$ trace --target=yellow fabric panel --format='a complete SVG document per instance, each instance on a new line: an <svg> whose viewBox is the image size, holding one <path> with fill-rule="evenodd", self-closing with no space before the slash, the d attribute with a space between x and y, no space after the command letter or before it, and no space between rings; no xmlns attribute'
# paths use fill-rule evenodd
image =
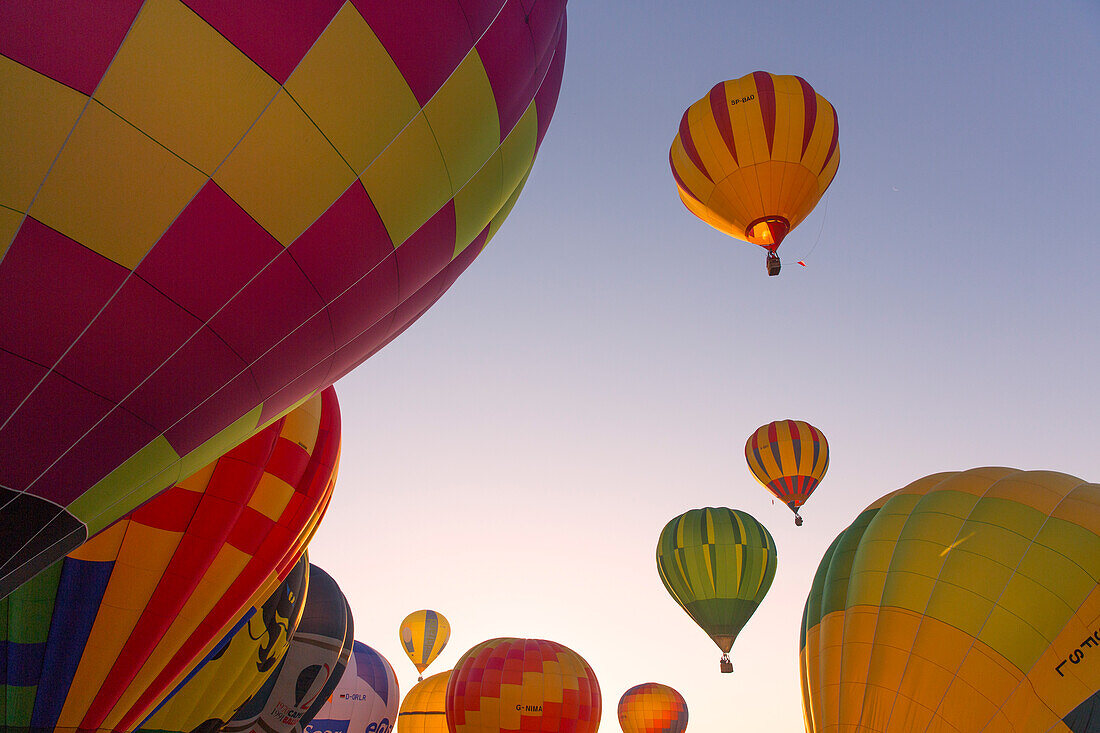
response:
<svg viewBox="0 0 1100 733"><path fill-rule="evenodd" d="M229 545L224 544L172 624L167 630L103 723L110 728L115 728L121 719L136 703L141 694L147 690L155 678L183 645L241 572L251 557ZM201 660L220 639L221 635L214 635L195 658ZM159 703L163 697L159 696L152 701L147 709L140 711L139 720ZM163 694L170 692L174 685L166 686Z"/></svg>
<svg viewBox="0 0 1100 733"><path fill-rule="evenodd" d="M113 562L117 557L130 520L123 518L87 541L75 550L69 553L68 557L77 560L99 562Z"/></svg>
<svg viewBox="0 0 1100 733"><path fill-rule="evenodd" d="M768 147L763 117L761 113L760 95L752 75L742 81L746 94L754 94L756 98L752 101L731 106L735 120L743 121L743 129L747 134L737 138L739 159L742 165L764 162L771 159L772 155ZM745 160L741 157L742 149L746 145L751 153L749 160ZM734 128L736 133L738 129L736 123Z"/></svg>
<svg viewBox="0 0 1100 733"><path fill-rule="evenodd" d="M532 102L500 146L503 172L503 190L505 197L510 196L526 177L534 162L537 140L537 112L534 102Z"/></svg>
<svg viewBox="0 0 1100 733"><path fill-rule="evenodd" d="M254 492L250 498L247 506L261 513L276 522L296 491L294 487L272 474L264 472Z"/></svg>
<svg viewBox="0 0 1100 733"><path fill-rule="evenodd" d="M93 100L87 106L30 209L30 215L117 263L132 270L206 181L203 174Z"/></svg>
<svg viewBox="0 0 1100 733"><path fill-rule="evenodd" d="M817 113L810 140L805 153L802 158L802 164L816 174L820 171L831 146L833 132L835 128L833 117L833 106L818 93L817 98ZM834 157L839 158L838 151L834 151Z"/></svg>
<svg viewBox="0 0 1100 733"><path fill-rule="evenodd" d="M419 111L419 104L401 73L379 40L351 3L345 3L287 81L285 87L356 172L361 173Z"/></svg>
<svg viewBox="0 0 1100 733"><path fill-rule="evenodd" d="M160 568L151 570L126 563L116 563L102 600L96 620L90 633L58 722L58 726L74 726L79 724L137 623L163 574L163 568L174 551L179 539L179 535L129 521L122 544L136 547L160 564Z"/></svg>
<svg viewBox="0 0 1100 733"><path fill-rule="evenodd" d="M776 121L772 152L772 159L798 164L801 160L805 113L805 104L801 86L796 77L788 75L772 75L776 101Z"/></svg>
<svg viewBox="0 0 1100 733"><path fill-rule="evenodd" d="M530 166L525 172L517 185L490 223L489 232L486 239L486 246L496 234L518 200L532 169Z"/></svg>
<svg viewBox="0 0 1100 733"><path fill-rule="evenodd" d="M730 175L746 162L741 158L741 151L738 145L736 162L724 139L711 110L708 97L705 97L689 109L689 128L699 156L703 162L711 179L717 184L724 178ZM734 131L735 143L737 138L735 126Z"/></svg>
<svg viewBox="0 0 1100 733"><path fill-rule="evenodd" d="M361 176L361 181L375 206L395 247L399 246L451 198L452 192L446 166L435 137L422 111L377 158Z"/></svg>
<svg viewBox="0 0 1100 733"><path fill-rule="evenodd" d="M704 202L709 198L714 187L714 183L703 174L689 158L678 135L671 150L670 160L680 178L684 183L687 191L700 201ZM678 190L680 183L676 183Z"/></svg>
<svg viewBox="0 0 1100 733"><path fill-rule="evenodd" d="M97 100L209 176L226 157L279 90L279 84L179 0L147 0L94 94Z"/></svg>
<svg viewBox="0 0 1100 733"><path fill-rule="evenodd" d="M0 100L0 127L5 133L0 140L0 205L25 213L87 100L84 95L4 56L0 56ZM10 238L0 232L0 245L5 249Z"/></svg>
<svg viewBox="0 0 1100 733"><path fill-rule="evenodd" d="M1029 684L1022 687L1043 691L1044 699L1062 717L1100 688L1100 646L1081 646L1100 626L1100 586L1096 586L1085 601L1027 673ZM1069 656L1080 649L1085 655L1076 665L1068 661ZM1014 704L1018 706L1023 702L1018 700ZM1020 695L1018 690L1013 697Z"/></svg>
<svg viewBox="0 0 1100 733"><path fill-rule="evenodd" d="M984 495L988 498L1005 499L1036 509L1045 515L1049 515L1058 505L1074 483L1066 481L1056 481L1051 477L1046 485L1037 481L1030 481L1023 477L1013 477L1000 480L989 488Z"/></svg>
<svg viewBox="0 0 1100 733"><path fill-rule="evenodd" d="M500 131L495 98L483 64L475 48L471 50L443 85L424 107L424 113L442 152L450 178L452 192L459 191L496 149L500 142Z"/></svg>
<svg viewBox="0 0 1100 733"><path fill-rule="evenodd" d="M503 170L500 150L492 155L486 163L454 197L454 202L456 221L456 232L455 255L462 251L484 228L503 203Z"/></svg>
<svg viewBox="0 0 1100 733"><path fill-rule="evenodd" d="M111 523L101 518L103 511L88 516L90 510L114 504L106 498L127 496L139 490L145 498L149 498L179 480L181 476L181 466L178 455L162 435L152 441L87 491L67 507L69 511L87 524L90 537Z"/></svg>
<svg viewBox="0 0 1100 733"><path fill-rule="evenodd" d="M958 669L957 677L965 683L979 690L981 695L992 702L994 709L1000 709L1023 678L1023 673L980 643L969 648L965 658L959 666L950 669Z"/></svg>
<svg viewBox="0 0 1100 733"><path fill-rule="evenodd" d="M0 205L0 259L2 259L19 229L24 219L24 214Z"/></svg>
<svg viewBox="0 0 1100 733"><path fill-rule="evenodd" d="M321 397L315 394L311 396L296 409L286 415L279 436L295 442L307 452L312 455L319 433L321 409Z"/></svg>
<svg viewBox="0 0 1100 733"><path fill-rule="evenodd" d="M817 177L805 167L797 163L782 163L783 170L782 177L782 183L778 196L776 206L778 212L787 219L792 228L802 221L815 206L820 197Z"/></svg>
<svg viewBox="0 0 1100 733"><path fill-rule="evenodd" d="M485 696L480 698L478 711L467 710L465 714L466 724L465 729L456 727L456 731L460 733L464 731L483 731L496 729L498 721L500 730L519 730L521 715L513 701L518 698L518 686L501 684L499 698Z"/></svg>
<svg viewBox="0 0 1100 733"><path fill-rule="evenodd" d="M713 215L725 221L725 232L732 236L747 241L745 231L749 223L763 215L764 210L758 184L755 166L750 166L738 170L718 183L708 204L714 209ZM726 204L718 203L724 199Z"/></svg>
<svg viewBox="0 0 1100 733"><path fill-rule="evenodd" d="M214 175L214 180L251 216L283 245L287 246L321 215L356 180L354 172L288 94L282 90Z"/></svg>

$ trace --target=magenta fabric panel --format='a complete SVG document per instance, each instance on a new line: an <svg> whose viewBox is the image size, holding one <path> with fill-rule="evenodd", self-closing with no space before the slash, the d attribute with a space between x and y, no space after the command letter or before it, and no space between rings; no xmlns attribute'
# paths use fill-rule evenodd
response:
<svg viewBox="0 0 1100 733"><path fill-rule="evenodd" d="M325 303L330 303L354 283L356 279L393 254L393 246L383 223L363 186L357 180L324 214L290 245L289 252Z"/></svg>
<svg viewBox="0 0 1100 733"><path fill-rule="evenodd" d="M534 90L525 94L530 87L532 70L537 70L534 45L523 9L518 0L507 0L502 11L477 44L477 50L486 70L495 98L500 129L500 139L503 140L512 129L530 103Z"/></svg>
<svg viewBox="0 0 1100 733"><path fill-rule="evenodd" d="M506 0L458 0L468 23L473 40L477 42L491 25L504 5Z"/></svg>
<svg viewBox="0 0 1100 733"><path fill-rule="evenodd" d="M52 367L92 318L108 301L129 274L128 270L90 250L30 217L26 218L0 265L0 326L0 349L8 350L47 367ZM5 412L0 418L0 423L8 416Z"/></svg>
<svg viewBox="0 0 1100 733"><path fill-rule="evenodd" d="M462 9L455 0L424 0L415 3L390 0L352 0L353 4L370 26L391 57L409 85L421 107L432 97L473 46L474 41Z"/></svg>
<svg viewBox="0 0 1100 733"><path fill-rule="evenodd" d="M316 366L319 360L328 357L335 349L327 312L321 312L307 320L258 359L251 369L256 384L264 401L288 384ZM305 392L311 392L322 386L318 384Z"/></svg>
<svg viewBox="0 0 1100 733"><path fill-rule="evenodd" d="M228 383L247 368L247 364L238 356L209 328L203 327L133 394L121 405L161 431L167 430L203 399Z"/></svg>
<svg viewBox="0 0 1100 733"><path fill-rule="evenodd" d="M185 455L199 446L211 437L210 426L215 425L227 426L257 406L261 400L259 392L250 372L245 371L197 406L176 424L165 432L165 436L169 443L180 456Z"/></svg>
<svg viewBox="0 0 1100 733"><path fill-rule="evenodd" d="M33 393L0 432L0 484L18 491L25 489L71 445L89 430L112 406L107 400L51 371ZM61 487L62 496L52 493L44 495L63 505L87 489L87 485L75 484L70 487ZM37 494L43 488L35 484L33 493ZM57 418L62 414L66 416L65 421ZM25 440L26 436L34 436L34 440Z"/></svg>
<svg viewBox="0 0 1100 733"><path fill-rule="evenodd" d="M0 375L2 375L4 388L0 390L0 423L8 417L17 407L30 390L40 381L47 371L46 367L32 362L6 350L0 349Z"/></svg>
<svg viewBox="0 0 1100 733"><path fill-rule="evenodd" d="M0 3L0 53L59 82L90 96L95 89L129 30L144 0L7 0Z"/></svg>
<svg viewBox="0 0 1100 733"><path fill-rule="evenodd" d="M163 363L202 326L199 321L140 278L131 277L58 364L56 371L117 404L122 400ZM110 369L103 369L104 354L112 356Z"/></svg>
<svg viewBox="0 0 1100 733"><path fill-rule="evenodd" d="M47 492L56 501L59 496L64 505L76 499L83 491L82 487L90 487L103 478L140 449L158 436L159 432L129 412L116 407L54 465L43 476L32 488L32 493Z"/></svg>
<svg viewBox="0 0 1100 733"><path fill-rule="evenodd" d="M400 246L396 252L400 300L404 299L417 291L448 264L453 257L455 245L456 225L454 202L452 198Z"/></svg>
<svg viewBox="0 0 1100 733"><path fill-rule="evenodd" d="M391 311L372 326L350 341L344 346L338 349L334 356L328 381L334 383L357 366L365 361L383 345L387 340L393 320L393 312Z"/></svg>
<svg viewBox="0 0 1100 733"><path fill-rule="evenodd" d="M266 265L283 252L283 247L213 182L209 181L181 213L136 269L137 274L204 322L210 319L221 306L237 293Z"/></svg>
<svg viewBox="0 0 1100 733"><path fill-rule="evenodd" d="M343 4L343 0L246 0L183 0L187 5L278 82L283 84L330 22Z"/></svg>
<svg viewBox="0 0 1100 733"><path fill-rule="evenodd" d="M538 131L536 148L540 146L554 112L557 103L564 70L566 42L567 36L567 16L563 14L561 18L561 29L559 39L550 66L535 98L537 114Z"/></svg>
<svg viewBox="0 0 1100 733"><path fill-rule="evenodd" d="M329 376L331 372L333 361L333 356L328 356L318 364L308 369L305 373L270 396L264 402L260 419L261 423L271 419L289 408L301 399L302 395L309 394L331 384L333 380Z"/></svg>
<svg viewBox="0 0 1100 733"><path fill-rule="evenodd" d="M262 271L208 323L247 363L252 364L289 333L295 325L303 323L324 307L323 302L292 258L285 251Z"/></svg>

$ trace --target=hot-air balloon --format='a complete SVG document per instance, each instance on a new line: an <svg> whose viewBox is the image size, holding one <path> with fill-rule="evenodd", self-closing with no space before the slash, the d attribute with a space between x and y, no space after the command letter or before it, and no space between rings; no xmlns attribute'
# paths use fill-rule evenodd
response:
<svg viewBox="0 0 1100 733"><path fill-rule="evenodd" d="M554 110L565 62L566 0L406 0L398 3L325 0L249 4L168 0L136 0L124 3L0 3L0 80L7 114L0 117L0 365L5 382L0 415L0 597L141 503L191 474L353 368L400 334L441 296L495 235L521 192Z"/></svg>
<svg viewBox="0 0 1100 733"><path fill-rule="evenodd" d="M302 618L292 636L286 653L276 670L259 689L220 730L224 733L288 733L311 722L306 712L319 710L325 699L321 694L332 677L339 683L351 653L354 636L353 620L346 600L337 583L326 572L311 564L309 589Z"/></svg>
<svg viewBox="0 0 1100 733"><path fill-rule="evenodd" d="M397 729L402 733L449 733L446 718L446 689L452 670L448 670L428 677L417 683L406 695L402 701L399 709Z"/></svg>
<svg viewBox="0 0 1100 733"><path fill-rule="evenodd" d="M829 445L823 433L807 422L789 419L772 422L762 426L748 437L745 447L745 455L750 471L759 482L794 512L796 527L804 524L799 510L824 477L829 461Z"/></svg>
<svg viewBox="0 0 1100 733"><path fill-rule="evenodd" d="M423 673L445 647L450 637L450 624L442 614L431 610L418 610L405 617L399 626L399 634L403 649L420 674L417 681L423 681Z"/></svg>
<svg viewBox="0 0 1100 733"><path fill-rule="evenodd" d="M301 618L307 591L310 564L304 553L283 583L266 599L250 608L238 622L188 674L152 714L139 724L138 729L144 733L188 733L194 731L216 732L247 699L252 696L274 671L286 652L290 639Z"/></svg>
<svg viewBox="0 0 1100 733"><path fill-rule="evenodd" d="M351 657L342 678L310 723L303 728L304 733L322 733L328 731L391 733L397 721L400 698L399 685L392 667L386 658L372 648L356 640L353 645Z"/></svg>
<svg viewBox="0 0 1100 733"><path fill-rule="evenodd" d="M599 684L590 666L579 654L556 642L536 639L499 638L483 642L471 648L459 659L448 681L446 693L446 716L450 733L504 733L508 731L571 731L575 733L594 733L598 731L602 708Z"/></svg>
<svg viewBox="0 0 1100 733"><path fill-rule="evenodd" d="M686 703L682 695L673 688L663 684L650 682L637 685L627 690L620 699L617 710L619 723L624 733L683 733L687 730L688 712Z"/></svg>
<svg viewBox="0 0 1100 733"><path fill-rule="evenodd" d="M789 232L808 216L831 183L839 165L838 122L834 107L801 77L757 71L740 78L719 83L684 112L669 154L670 165L681 200L692 214L723 233L767 249L766 267L769 275L778 275L782 264L776 251Z"/></svg>
<svg viewBox="0 0 1100 733"><path fill-rule="evenodd" d="M6 677L4 695L21 703L4 707L5 725L16 728L132 730L256 600L267 597L299 559L331 495L340 442L339 410L331 387L202 470L146 503L16 590L0 604L0 634L7 643L9 668L21 672Z"/></svg>
<svg viewBox="0 0 1100 733"><path fill-rule="evenodd" d="M139 724L137 730L147 733L215 733L247 699L251 697L274 671L286 652L290 639L300 621L308 589L309 569L308 555L304 554L280 586L268 597L252 606L215 646L188 674L153 712Z"/></svg>
<svg viewBox="0 0 1100 733"><path fill-rule="evenodd" d="M728 655L737 636L769 590L776 570L777 556L774 540L766 528L746 512L720 507L708 507L689 511L670 520L662 530L656 550L657 569L666 590L684 610L707 634L721 650L720 669L724 674L734 671Z"/></svg>
<svg viewBox="0 0 1100 733"><path fill-rule="evenodd" d="M1092 733L1100 720L1100 486L1063 473L987 467L928 475L872 503L836 538L821 560L804 608L800 653L804 719L808 733L828 731L1039 731Z"/></svg>

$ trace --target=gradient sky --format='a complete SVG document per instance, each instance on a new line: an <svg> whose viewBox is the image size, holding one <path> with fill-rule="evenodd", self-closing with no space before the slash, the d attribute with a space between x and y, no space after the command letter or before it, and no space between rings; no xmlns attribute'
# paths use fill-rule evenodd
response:
<svg viewBox="0 0 1100 733"><path fill-rule="evenodd" d="M404 335L337 385L345 425L341 472L332 506L309 552L340 583L355 611L356 637L388 656L406 693L417 677L399 644L397 626L406 613L425 607L443 612L453 624L452 642L428 672L446 671L471 646L493 636L547 637L579 651L593 667L604 691L603 732L619 730L614 708L624 690L645 680L671 684L688 700L691 730L802 730L797 656L802 607L821 553L863 506L927 473L989 465L1053 469L1100 481L1100 282L1100 3L1074 2L603 2L574 0L569 7L569 45L561 101L526 190L498 237L444 298ZM677 197L666 156L683 111L713 85L758 69L803 76L839 110L841 165L827 197L782 246L783 275L766 277L762 249L725 237L691 216ZM745 509L770 528L780 559L771 591L733 648L734 675L718 674L719 651L667 595L656 574L654 552L661 526L683 510L710 505ZM803 528L751 478L742 454L745 439L759 424L786 417L806 419L827 433L833 454L828 475L804 510Z"/></svg>

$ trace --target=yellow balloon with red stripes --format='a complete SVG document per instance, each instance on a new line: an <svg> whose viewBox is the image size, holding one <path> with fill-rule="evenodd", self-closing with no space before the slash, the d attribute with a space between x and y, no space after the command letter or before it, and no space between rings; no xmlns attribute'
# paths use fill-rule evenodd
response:
<svg viewBox="0 0 1100 733"><path fill-rule="evenodd" d="M789 232L808 216L833 180L839 165L839 130L836 109L801 77L756 71L737 79L720 82L685 111L670 150L670 164L681 200L700 219L728 235L768 249L769 275L780 272L776 250Z"/></svg>
<svg viewBox="0 0 1100 733"><path fill-rule="evenodd" d="M771 422L760 427L749 436L745 448L745 456L750 470L759 482L794 512L796 525L802 525L799 509L811 495L825 475L829 462L829 448L827 439L821 431L805 421L788 419Z"/></svg>

